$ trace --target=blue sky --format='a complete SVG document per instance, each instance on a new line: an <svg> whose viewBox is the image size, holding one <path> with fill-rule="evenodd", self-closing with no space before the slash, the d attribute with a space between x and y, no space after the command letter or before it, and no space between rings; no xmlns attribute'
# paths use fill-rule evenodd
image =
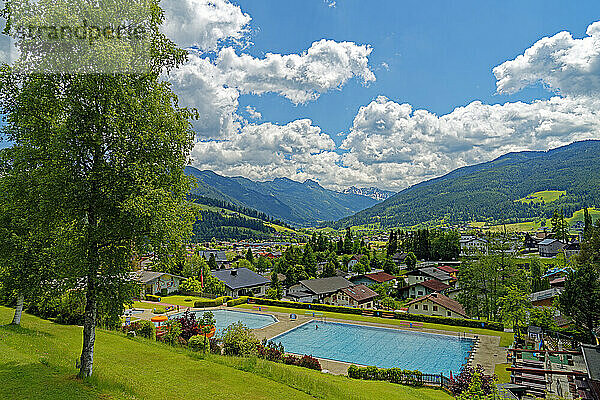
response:
<svg viewBox="0 0 600 400"><path fill-rule="evenodd" d="M170 81L181 105L197 109L199 118L191 123L197 138L190 156L190 165L229 176L241 176L262 181L284 176L301 182L310 178L329 188L338 190L352 186L399 190L466 165L488 161L511 151L546 150L584 139L600 139L600 1L462 1L334 0L310 0L162 0L166 18L162 31L181 47L189 49L189 61L163 78Z"/></svg>
<svg viewBox="0 0 600 400"><path fill-rule="evenodd" d="M515 57L543 36L551 36L560 31L568 30L576 37L584 37L587 26L600 18L600 1L508 1L498 2L472 1L352 1L338 0L335 7L329 7L323 0L297 1L249 0L236 2L253 18L251 25L254 31L251 37L254 44L246 52L261 58L268 52L287 54L303 52L315 41L323 38L371 45L374 49L369 60L377 79L366 87L355 80L346 84L342 90L324 93L318 101L296 106L276 94L267 94L260 96L244 95L239 99L242 106L251 105L263 114L263 119L283 124L295 119L309 117L339 144L342 138L336 135L340 132L347 132L359 107L368 103L378 95L384 95L394 101L411 103L415 108L425 108L439 115L449 113L456 107L478 100L488 103L548 98L551 94L540 87L528 89L513 95L497 95L492 68ZM389 71L382 67L382 63L387 63Z"/></svg>

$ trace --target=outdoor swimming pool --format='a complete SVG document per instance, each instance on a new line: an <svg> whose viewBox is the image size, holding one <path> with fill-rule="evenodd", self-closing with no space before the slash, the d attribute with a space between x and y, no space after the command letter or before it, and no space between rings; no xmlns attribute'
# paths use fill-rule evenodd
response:
<svg viewBox="0 0 600 400"><path fill-rule="evenodd" d="M241 322L251 329L261 329L278 321L274 316L254 313L230 310L222 310L218 309L216 310L210 310L213 312L216 322L216 331L218 333L233 323L237 322ZM201 318L205 311L189 311L195 314L197 319ZM177 318L183 315L183 312L169 316L170 319Z"/></svg>
<svg viewBox="0 0 600 400"><path fill-rule="evenodd" d="M386 368L395 367L435 374L452 372L457 373L465 362L469 352L473 345L473 340L445 335L415 332L396 329L365 326L340 323L311 321L275 337L270 340L283 343L286 352L311 355L316 357L364 365Z"/></svg>

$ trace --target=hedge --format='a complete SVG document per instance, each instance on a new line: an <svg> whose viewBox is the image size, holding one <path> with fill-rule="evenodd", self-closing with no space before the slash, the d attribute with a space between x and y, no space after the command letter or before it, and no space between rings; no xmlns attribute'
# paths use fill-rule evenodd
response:
<svg viewBox="0 0 600 400"><path fill-rule="evenodd" d="M159 296L147 294L145 296L145 300L150 301L159 302L161 301L161 297Z"/></svg>
<svg viewBox="0 0 600 400"><path fill-rule="evenodd" d="M433 323L445 325L469 327L472 328L483 328L498 331L504 331L504 326L501 322L483 321L479 320L455 318L438 316L432 316L380 310L366 310L373 312L375 316L379 316L383 313L389 314L393 314L395 319ZM347 314L362 315L363 309L339 306L310 303L303 303L252 297L250 299L255 303L261 305L267 305L291 308L343 313Z"/></svg>
<svg viewBox="0 0 600 400"><path fill-rule="evenodd" d="M228 296L223 296L215 299L213 299L199 300L194 302L194 308L215 307L220 306L232 299L232 297Z"/></svg>
<svg viewBox="0 0 600 400"><path fill-rule="evenodd" d="M417 370L404 370L400 368L391 368L387 369L383 368L378 368L373 366L365 367L359 367L355 365L351 365L348 369L348 376L354 379L387 381L393 383L414 386L423 386L423 373Z"/></svg>
<svg viewBox="0 0 600 400"><path fill-rule="evenodd" d="M238 305L247 303L248 299L248 296L243 296L236 299L235 299L227 301L227 306L230 307L236 306Z"/></svg>

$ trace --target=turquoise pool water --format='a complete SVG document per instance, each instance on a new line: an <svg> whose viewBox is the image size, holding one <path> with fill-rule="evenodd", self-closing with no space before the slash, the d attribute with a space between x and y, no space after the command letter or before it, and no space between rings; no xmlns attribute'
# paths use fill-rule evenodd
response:
<svg viewBox="0 0 600 400"><path fill-rule="evenodd" d="M286 352L311 355L315 357L384 368L396 367L433 374L459 372L473 345L473 340L438 334L423 333L393 329L339 323L311 321L271 339L283 344Z"/></svg>
<svg viewBox="0 0 600 400"><path fill-rule="evenodd" d="M216 328L217 334L233 323L237 322L241 322L251 329L260 329L277 322L276 318L270 315L260 314L255 313L230 310L219 310L212 310L216 321ZM205 311L190 311L195 314L197 319L201 318ZM170 319L177 318L183 315L183 312L169 316Z"/></svg>

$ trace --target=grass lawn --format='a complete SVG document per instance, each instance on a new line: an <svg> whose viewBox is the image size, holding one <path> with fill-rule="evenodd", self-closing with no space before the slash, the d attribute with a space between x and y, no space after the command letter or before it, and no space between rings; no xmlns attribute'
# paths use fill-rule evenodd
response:
<svg viewBox="0 0 600 400"><path fill-rule="evenodd" d="M503 225L495 225L490 227L490 232L503 232L505 227L507 232L526 232L531 231L537 229L541 227L541 223L534 221L525 221L527 222L522 222Z"/></svg>
<svg viewBox="0 0 600 400"><path fill-rule="evenodd" d="M548 191L541 191L530 194L524 198L515 201L525 203L540 203L544 202L546 203L556 201L561 195L566 195L566 191L560 191L550 190Z"/></svg>
<svg viewBox="0 0 600 400"><path fill-rule="evenodd" d="M81 350L82 328L75 326L64 326L24 314L21 327L0 326L0 398L25 399L258 399L386 399L450 400L450 396L440 390L430 389L415 389L383 382L356 381L345 377L335 377L301 368L272 363L253 358L243 359L218 356L209 356L205 359L184 349L179 349L144 339L129 339L119 333L97 329L93 377L82 381L75 378L75 362ZM10 322L14 310L0 306L0 325Z"/></svg>
<svg viewBox="0 0 600 400"><path fill-rule="evenodd" d="M513 342L513 333L501 332L487 329L463 327L423 322L423 327L425 328L442 330L450 332L465 332L480 335L500 336L500 346L508 347ZM347 320L369 322L392 325L399 325L402 320L374 317L323 311L315 311L323 314L326 318L333 318ZM292 313L302 315L310 310L288 308L273 306L260 306L265 308L270 311L286 313ZM240 308L252 309L257 305L245 304L236 306Z"/></svg>
<svg viewBox="0 0 600 400"><path fill-rule="evenodd" d="M510 381L510 372L505 369L511 365L507 363L503 363L505 364L496 364L494 373L498 378L498 383L509 383Z"/></svg>
<svg viewBox="0 0 600 400"><path fill-rule="evenodd" d="M167 296L161 297L160 303L172 304L173 305L178 305L182 307L194 307L195 301L202 300L209 300L201 297L191 296L174 295L172 296ZM135 308L153 309L158 306L153 303L149 303L137 301L134 301L132 307Z"/></svg>

